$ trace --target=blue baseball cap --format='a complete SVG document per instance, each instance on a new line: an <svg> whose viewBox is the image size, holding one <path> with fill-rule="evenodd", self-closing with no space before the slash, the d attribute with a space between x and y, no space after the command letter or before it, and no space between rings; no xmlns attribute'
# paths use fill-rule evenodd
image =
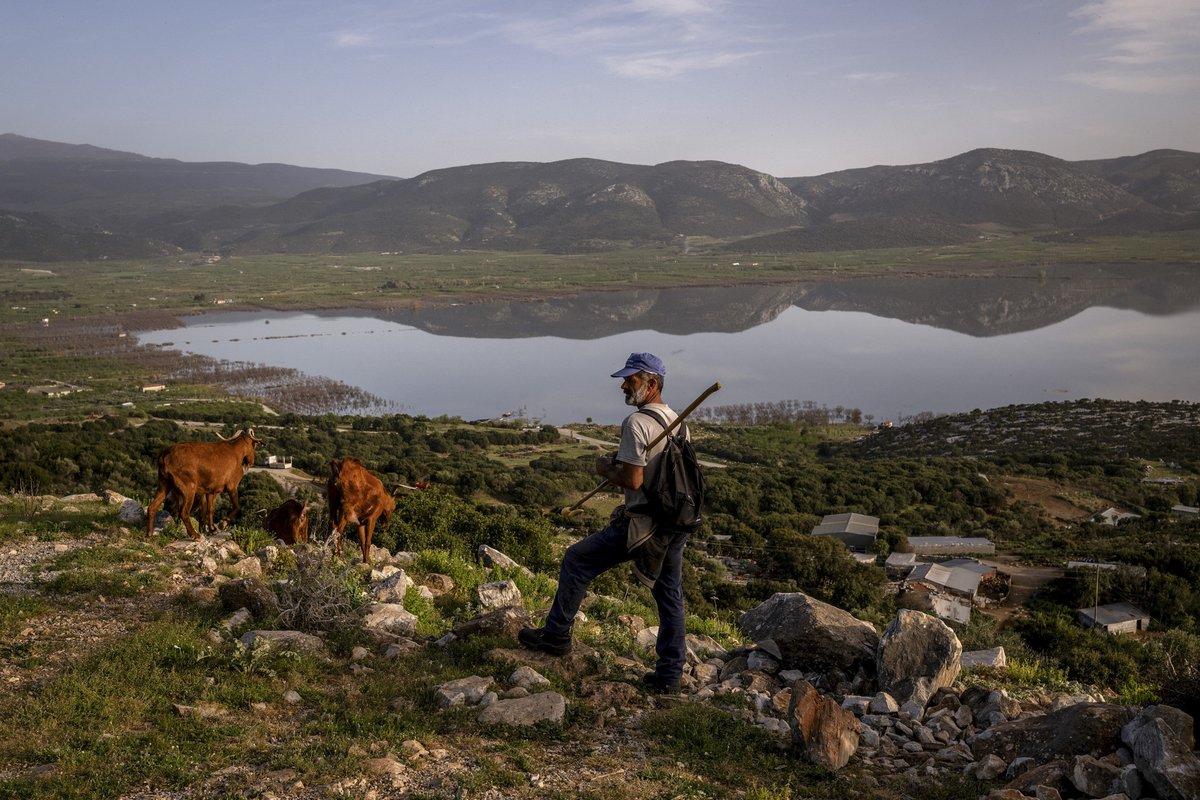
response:
<svg viewBox="0 0 1200 800"><path fill-rule="evenodd" d="M656 356L650 353L631 353L623 368L614 373L611 377L627 377L642 371L664 376L666 371L664 362Z"/></svg>

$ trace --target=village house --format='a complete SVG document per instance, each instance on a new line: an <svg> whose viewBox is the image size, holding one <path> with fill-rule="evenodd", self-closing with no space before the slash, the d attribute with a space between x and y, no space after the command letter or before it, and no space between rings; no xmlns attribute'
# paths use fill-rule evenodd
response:
<svg viewBox="0 0 1200 800"><path fill-rule="evenodd" d="M1179 514L1190 515L1195 516L1200 514L1200 507L1189 506L1180 504L1172 507L1172 512ZM4 384L0 384L1 389Z"/></svg>
<svg viewBox="0 0 1200 800"><path fill-rule="evenodd" d="M158 392L166 389L166 385L161 383L154 383L150 384L146 384L142 385L141 390L143 393L152 392Z"/></svg>
<svg viewBox="0 0 1200 800"><path fill-rule="evenodd" d="M1122 512L1115 508L1111 507L1092 516L1092 521L1102 524L1112 526L1116 526L1121 521L1140 518L1140 515L1129 512Z"/></svg>
<svg viewBox="0 0 1200 800"><path fill-rule="evenodd" d="M905 553L895 552L888 555L884 565L885 571L890 578L897 579L903 579L916 567L916 553Z"/></svg>
<svg viewBox="0 0 1200 800"><path fill-rule="evenodd" d="M1143 631L1148 629L1150 621L1149 615L1129 603L1115 603L1078 609L1076 613L1077 620L1083 627L1098 628L1111 635Z"/></svg>
<svg viewBox="0 0 1200 800"><path fill-rule="evenodd" d="M820 524L814 527L811 533L814 536L831 536L840 540L852 550L861 552L869 549L874 543L879 533L879 518L855 513L843 513L824 516Z"/></svg>

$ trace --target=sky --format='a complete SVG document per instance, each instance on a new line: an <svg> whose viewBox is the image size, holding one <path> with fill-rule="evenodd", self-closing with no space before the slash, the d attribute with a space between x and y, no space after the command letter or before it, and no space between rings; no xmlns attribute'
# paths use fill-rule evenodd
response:
<svg viewBox="0 0 1200 800"><path fill-rule="evenodd" d="M1031 150L1070 160L1120 157L1166 147L1200 152L1200 0L383 0L209 0L191 3L157 0L11 0L0 5L0 132L189 161L279 162L410 178L432 169L499 161L547 161L583 157L642 164L681 160L722 160L783 177L811 176L855 167L924 163L985 146Z"/></svg>

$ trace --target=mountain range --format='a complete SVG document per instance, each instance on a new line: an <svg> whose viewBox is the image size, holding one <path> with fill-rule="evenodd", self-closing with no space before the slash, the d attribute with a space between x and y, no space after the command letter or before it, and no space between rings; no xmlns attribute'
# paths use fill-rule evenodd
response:
<svg viewBox="0 0 1200 800"><path fill-rule="evenodd" d="M650 166L581 158L547 163L506 162L445 168L406 178L274 164L180 161L4 134L0 136L0 259L41 261L150 256L182 249L247 254L495 249L582 252L636 247L705 246L740 252L787 252L952 244L999 232L1033 231L1049 235L1097 235L1200 228L1200 153L1159 149L1131 157L1073 162L1030 151L980 149L925 164L850 169L813 177L776 177L738 165L712 161L676 161Z"/></svg>

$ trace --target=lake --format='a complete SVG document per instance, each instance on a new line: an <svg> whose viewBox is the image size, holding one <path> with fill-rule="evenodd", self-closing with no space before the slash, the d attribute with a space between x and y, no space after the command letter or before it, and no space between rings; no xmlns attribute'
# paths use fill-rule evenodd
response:
<svg viewBox="0 0 1200 800"><path fill-rule="evenodd" d="M709 406L799 400L830 407L854 407L878 421L1015 404L1088 398L1200 401L1200 267L1081 265L1010 270L988 277L890 277L769 286L616 291L525 303L502 302L380 312L216 312L183 318L183 328L138 333L139 342L222 359L289 367L356 386L392 403L397 413L482 419L506 414L552 423L619 421L626 412L618 380L609 378L631 351L653 351L667 362L666 398L680 408L716 380L724 386Z"/></svg>

